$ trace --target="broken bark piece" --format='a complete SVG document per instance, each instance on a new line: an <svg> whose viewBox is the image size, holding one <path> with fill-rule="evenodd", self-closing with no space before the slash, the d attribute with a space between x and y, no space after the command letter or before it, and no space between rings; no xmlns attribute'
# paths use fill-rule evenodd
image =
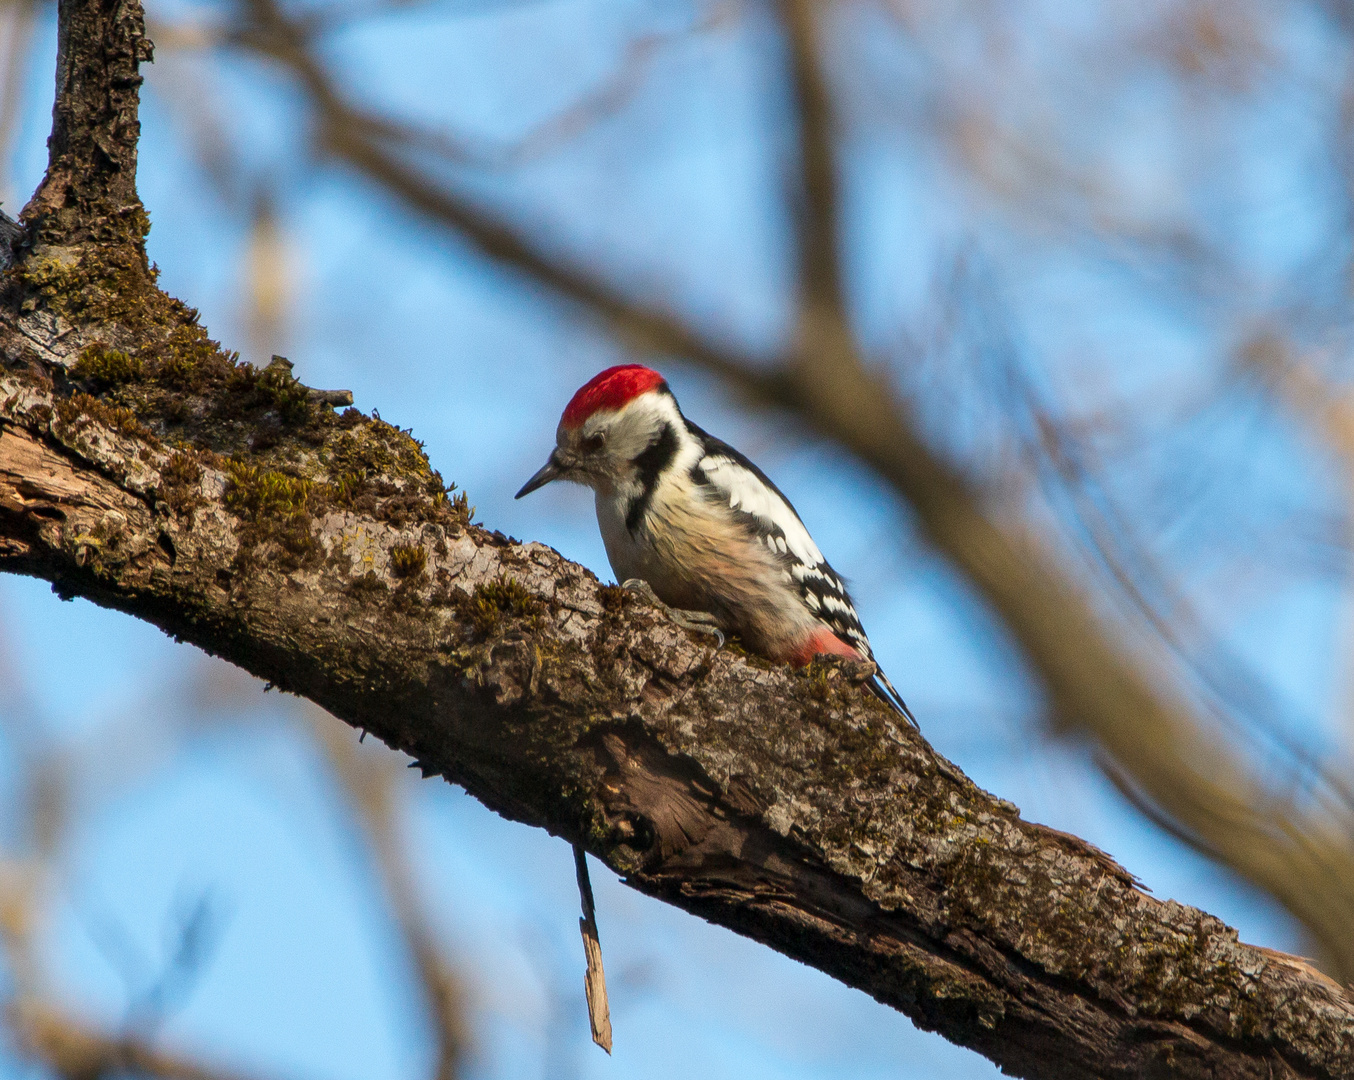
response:
<svg viewBox="0 0 1354 1080"><path fill-rule="evenodd" d="M610 1055L612 1047L612 1033L603 965L596 921L594 901L584 849L578 845L573 845L576 874L583 914L579 921L586 957L585 992L593 1041Z"/></svg>
<svg viewBox="0 0 1354 1080"><path fill-rule="evenodd" d="M321 404L336 406L352 406L354 398L351 390L324 390L302 386L308 400ZM294 380L293 365L287 358L274 354L265 369L265 373L271 372L287 380Z"/></svg>

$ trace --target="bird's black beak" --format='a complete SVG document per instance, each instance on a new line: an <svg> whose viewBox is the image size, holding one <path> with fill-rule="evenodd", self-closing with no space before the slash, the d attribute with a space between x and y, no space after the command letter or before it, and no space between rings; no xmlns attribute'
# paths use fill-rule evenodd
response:
<svg viewBox="0 0 1354 1080"><path fill-rule="evenodd" d="M542 487L563 475L563 469L559 463L556 454L552 453L548 463L532 476L515 495L515 499L519 499L528 494Z"/></svg>

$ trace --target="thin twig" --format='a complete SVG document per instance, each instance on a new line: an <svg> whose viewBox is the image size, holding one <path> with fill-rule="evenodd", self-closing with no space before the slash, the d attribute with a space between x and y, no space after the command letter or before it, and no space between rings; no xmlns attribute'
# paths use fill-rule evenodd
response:
<svg viewBox="0 0 1354 1080"><path fill-rule="evenodd" d="M579 845L573 845L577 881L583 913L579 923L586 956L585 992L593 1041L610 1055L612 1047L612 1032L606 986L596 919L594 901L584 849Z"/></svg>

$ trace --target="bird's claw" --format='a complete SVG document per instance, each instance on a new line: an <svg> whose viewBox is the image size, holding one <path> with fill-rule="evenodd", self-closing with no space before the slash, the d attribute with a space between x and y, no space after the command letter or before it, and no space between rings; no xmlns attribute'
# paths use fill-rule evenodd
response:
<svg viewBox="0 0 1354 1080"><path fill-rule="evenodd" d="M622 587L636 593L664 611L672 621L683 628L697 633L713 635L716 639L716 650L723 648L726 638L714 615L706 612L682 610L671 607L662 601L656 594L648 582L637 578L632 578L622 582Z"/></svg>
<svg viewBox="0 0 1354 1080"><path fill-rule="evenodd" d="M638 594L658 606L666 607L658 597L647 581L637 578L630 578L621 583L621 587Z"/></svg>
<svg viewBox="0 0 1354 1080"><path fill-rule="evenodd" d="M725 643L725 636L722 630L714 622L713 616L703 612L685 611L668 607L667 613L674 622L685 629L702 634L713 635L716 640L715 650L722 649Z"/></svg>

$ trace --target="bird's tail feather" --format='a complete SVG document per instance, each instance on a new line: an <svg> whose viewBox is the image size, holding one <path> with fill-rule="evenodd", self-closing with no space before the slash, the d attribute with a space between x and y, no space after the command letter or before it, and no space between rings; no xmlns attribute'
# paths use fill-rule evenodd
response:
<svg viewBox="0 0 1354 1080"><path fill-rule="evenodd" d="M878 697L897 711L916 729L920 730L919 724L901 696L884 673L876 666L876 673L869 683L871 689Z"/></svg>

